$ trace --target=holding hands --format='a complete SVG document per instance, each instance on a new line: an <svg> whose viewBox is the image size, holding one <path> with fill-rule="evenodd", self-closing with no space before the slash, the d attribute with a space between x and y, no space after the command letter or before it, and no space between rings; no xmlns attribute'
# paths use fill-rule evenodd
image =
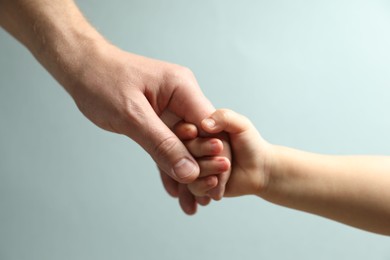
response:
<svg viewBox="0 0 390 260"><path fill-rule="evenodd" d="M315 214L369 231L390 235L390 156L332 156L315 154L269 144L260 135L248 119L230 110L216 110L203 94L192 72L187 68L137 55L121 50L107 41L88 22L72 0L37 0L33 1L13 0L0 0L0 25L29 49L36 58L66 90L71 95L81 112L95 124L103 129L127 136L144 148L156 162L160 170L163 183L168 193L175 197L179 197L180 205L187 214L195 213L197 204L207 205L211 199L219 200L224 196L228 197L253 194L274 203ZM176 125L173 133L162 116L169 113L182 122Z"/></svg>
<svg viewBox="0 0 390 260"><path fill-rule="evenodd" d="M179 123L175 128L175 133L184 143L187 148L197 161L200 168L200 177L192 183L188 184L188 188L194 195L201 196L208 196L218 184L217 175L230 169L231 175L227 183L224 196L229 197L234 197L244 195L259 195L266 189L269 179L270 164L272 160L272 146L263 139L249 120L245 117L230 110L223 109L215 112L209 117L203 120L201 124L202 130L210 134L216 135L216 138L208 138L198 137L198 130L194 125L183 122ZM227 134L230 142L233 157L231 161L220 153L224 148L222 142L217 136L224 132Z"/></svg>

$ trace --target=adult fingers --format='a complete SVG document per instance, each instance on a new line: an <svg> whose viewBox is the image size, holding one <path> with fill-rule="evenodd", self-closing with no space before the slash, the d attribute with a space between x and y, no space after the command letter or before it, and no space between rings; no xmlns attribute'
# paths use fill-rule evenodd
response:
<svg viewBox="0 0 390 260"><path fill-rule="evenodd" d="M200 88L193 73L187 68L180 67L170 71L170 75L168 77L168 85L174 86L174 90L170 99L168 106L169 110L187 122L193 123L200 127L201 121L215 111L215 109L208 99L205 97Z"/></svg>
<svg viewBox="0 0 390 260"><path fill-rule="evenodd" d="M209 204L211 200L211 198L207 196L195 196L196 202L200 205L205 206Z"/></svg>
<svg viewBox="0 0 390 260"><path fill-rule="evenodd" d="M129 124L127 132L128 136L130 137L138 143L150 154L157 164L159 168L180 183L190 183L198 177L199 173L199 168L196 162L181 141L177 137L161 120L155 112L144 95L140 93L141 94L134 94L133 101L129 101L128 108L128 120Z"/></svg>
<svg viewBox="0 0 390 260"><path fill-rule="evenodd" d="M179 184L179 203L182 209L186 214L191 215L195 214L196 213L197 205L194 195L189 191L187 185L181 184Z"/></svg>
<svg viewBox="0 0 390 260"><path fill-rule="evenodd" d="M166 173L159 168L159 170L162 182L168 194L169 194L173 197L178 197L179 193L178 187L179 189L179 183L173 179Z"/></svg>
<svg viewBox="0 0 390 260"><path fill-rule="evenodd" d="M190 198L188 199L189 195L187 193L183 193L183 192L179 194L179 186L180 184L176 181L174 180L160 169L159 168L161 178L164 186L168 194L172 195L171 196L176 198L180 196L179 200L182 201L183 206L182 209L185 208L190 208L189 213L193 212L193 208L192 199ZM211 200L211 198L207 196L195 196L195 198L196 202L200 205L205 206L209 204ZM185 201L190 201L188 202Z"/></svg>

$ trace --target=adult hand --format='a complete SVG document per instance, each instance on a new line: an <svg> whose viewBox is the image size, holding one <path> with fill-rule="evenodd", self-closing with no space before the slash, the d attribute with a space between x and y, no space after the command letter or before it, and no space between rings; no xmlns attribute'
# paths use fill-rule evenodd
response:
<svg viewBox="0 0 390 260"><path fill-rule="evenodd" d="M129 136L143 147L157 163L162 172L163 182L170 195L178 196L185 212L190 214L195 212L194 199L185 186L179 186L178 183L190 183L199 176L199 167L182 143L162 121L159 116L167 110L181 119L199 125L202 119L213 113L214 108L202 93L191 71L180 66L146 58L123 51L110 44L88 23L72 0L36 0L32 1L16 0L0 0L0 25L27 47L44 67L59 81L70 94L83 114L98 126L106 130ZM209 198L197 198L201 204L208 204Z"/></svg>
<svg viewBox="0 0 390 260"><path fill-rule="evenodd" d="M180 66L146 58L122 51L111 45L103 44L99 46L100 50L88 56L88 61L83 67L83 72L67 88L73 97L81 111L93 122L100 127L106 130L126 135L142 146L152 157L159 167L164 185L169 194L179 197L180 204L186 213L191 214L195 212L196 205L194 196L187 189L185 185L179 187L179 183L189 183L195 180L199 174L199 167L184 145L161 119L161 115L168 113L175 115L176 120L183 120L187 122L192 122L199 125L202 120L213 112L214 108L202 93L191 71ZM204 198L196 198L200 204L207 204L210 199Z"/></svg>

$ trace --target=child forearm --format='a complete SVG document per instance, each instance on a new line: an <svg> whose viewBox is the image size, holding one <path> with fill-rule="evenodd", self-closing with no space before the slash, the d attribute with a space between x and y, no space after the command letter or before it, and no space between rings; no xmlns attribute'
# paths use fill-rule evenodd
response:
<svg viewBox="0 0 390 260"><path fill-rule="evenodd" d="M390 157L348 156L330 156L313 154L283 147L275 147L275 159L271 169L268 187L260 196L271 202L292 208L312 213L344 223L355 227L382 234L390 235Z"/></svg>

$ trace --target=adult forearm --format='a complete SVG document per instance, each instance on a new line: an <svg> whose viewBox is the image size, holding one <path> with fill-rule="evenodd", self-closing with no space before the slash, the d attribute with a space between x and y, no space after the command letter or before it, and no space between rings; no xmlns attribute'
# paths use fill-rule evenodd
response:
<svg viewBox="0 0 390 260"><path fill-rule="evenodd" d="M31 52L44 67L69 91L72 85L70 75L74 76L82 73L84 64L88 59L85 58L91 50L97 47L97 43L105 42L103 37L88 23L72 0L0 0L0 25L30 50Z"/></svg>
<svg viewBox="0 0 390 260"><path fill-rule="evenodd" d="M202 92L192 72L185 67L136 55L124 51L109 43L88 23L72 0L0 0L0 25L27 47L42 64L72 96L81 112L96 125L106 130L126 135L141 145L155 160L161 170L164 184L170 194L179 197L181 204L187 213L194 213L196 206L194 198L187 189L179 189L178 183L189 183L196 179L199 174L199 167L184 145L159 117L163 114L173 114L177 120L183 120L200 125L201 120L216 110ZM221 178L221 188L226 182Z"/></svg>
<svg viewBox="0 0 390 260"><path fill-rule="evenodd" d="M309 153L283 147L276 147L275 166L272 170L269 187L266 193L261 196L272 202L292 208L312 213L363 229L374 232L390 235L390 157L348 156L328 156Z"/></svg>

